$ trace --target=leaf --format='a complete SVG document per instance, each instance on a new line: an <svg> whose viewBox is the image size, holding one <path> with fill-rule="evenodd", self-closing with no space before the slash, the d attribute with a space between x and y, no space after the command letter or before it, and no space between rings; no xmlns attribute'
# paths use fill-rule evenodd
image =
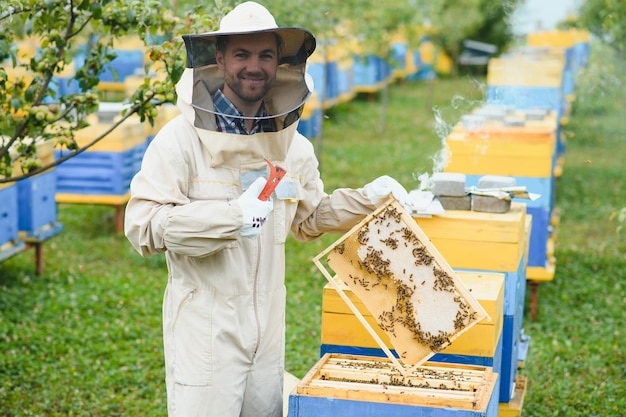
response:
<svg viewBox="0 0 626 417"><path fill-rule="evenodd" d="M98 2L94 2L90 4L89 8L92 14L93 19L98 20L102 17L102 14L103 10L101 4ZM84 1L88 2L88 0Z"/></svg>

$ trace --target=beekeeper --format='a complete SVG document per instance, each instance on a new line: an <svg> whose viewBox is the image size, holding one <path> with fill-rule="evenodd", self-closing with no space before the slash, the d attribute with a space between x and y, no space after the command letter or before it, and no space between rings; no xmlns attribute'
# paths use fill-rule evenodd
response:
<svg viewBox="0 0 626 417"><path fill-rule="evenodd" d="M285 327L285 241L290 230L298 240L308 241L329 233L344 233L393 194L402 203L408 196L401 184L385 175L359 189L341 189L325 194L312 144L296 130L302 108L311 92L305 77L305 62L317 46L314 36L305 28L278 28L272 15L262 6L251 1L239 5L222 19L218 32L182 36L187 50L187 67L176 89L181 114L164 126L148 147L140 170L131 183L131 197L125 212L125 235L143 257L165 252L169 274L163 302L163 327L168 409L169 416L282 416ZM268 202L257 199L270 171L266 159L288 171Z"/></svg>

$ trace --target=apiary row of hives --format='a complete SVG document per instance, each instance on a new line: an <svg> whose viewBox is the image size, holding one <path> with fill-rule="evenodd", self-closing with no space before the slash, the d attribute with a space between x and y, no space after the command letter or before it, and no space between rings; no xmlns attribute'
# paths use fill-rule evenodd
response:
<svg viewBox="0 0 626 417"><path fill-rule="evenodd" d="M487 103L464 116L445 141L449 159L443 171L467 174L468 185L475 186L482 175L497 175L513 177L516 183L541 197L532 201L516 200L527 203L527 211L533 218L528 260L528 278L533 281L548 281L553 279L556 265L554 250L558 212L554 207L557 179L561 175L564 162L565 138L562 129L569 119L571 104L575 96L575 77L588 59L588 33L576 31L534 32L528 36L527 46L489 61L487 76Z"/></svg>
<svg viewBox="0 0 626 417"><path fill-rule="evenodd" d="M298 128L300 132L310 139L317 137L321 131L323 110L351 100L358 94L373 94L379 92L389 83L400 80L425 80L435 78L438 73L449 73L451 66L450 58L427 36L422 37L419 41L410 43L406 34L400 29L390 38L389 50L392 60L387 59L383 56L371 53L365 53L358 41L345 32L345 28L337 29L341 35L336 39L329 39L318 43L316 50L308 60L307 71L313 81L314 94L306 103Z"/></svg>
<svg viewBox="0 0 626 417"><path fill-rule="evenodd" d="M487 103L462 117L445 141L448 158L444 171L451 173L464 173L469 187L480 187L480 181L485 175L505 177L541 197L534 200L512 198L512 202L523 204L531 224L524 269L519 267L516 287L520 297L509 298L509 309L505 307L504 330L504 355L512 355L501 375L501 403L514 401L517 369L514 361L521 353L520 348L524 310L525 279L531 286L531 316L534 320L537 313L537 282L553 280L556 268L554 249L559 215L554 205L558 178L561 174L565 158L565 140L562 130L570 115L570 107L574 97L576 75L588 59L588 34L576 31L534 33L528 36L527 46L489 61L487 76ZM504 405L500 410L510 410Z"/></svg>
<svg viewBox="0 0 626 417"><path fill-rule="evenodd" d="M560 61L560 76L555 74L554 60L548 59L546 74L533 72L537 82L558 85L558 100L547 99L551 89L533 85L529 78L509 77L511 92L501 83L506 77L488 76L490 99L486 105L465 116L446 139L451 157L445 171L462 173L469 187L476 187L485 176L508 178L541 197L535 200L513 198L505 211L447 210L442 214L412 219L419 232L409 227L414 234L428 241L426 252L433 255L432 277L414 268L416 264L423 266L424 251L418 247L403 248L408 221L397 227L379 211L320 255L331 267L324 273L329 281L323 292L320 361L292 392L289 402L289 415L301 416L324 415L413 415L420 412L435 416L461 415L520 416L527 382L519 369L529 343L522 331L526 286L530 271L539 270L544 276L553 274L552 256L547 237L552 228L555 185L563 159L564 144L560 137L561 125L567 121L572 72L584 65L586 40L575 33L557 34L545 33L529 36L529 47L551 50L546 53L569 57ZM447 373L492 375L494 381L476 389L451 393L449 383L438 383L440 390L435 390L430 382L413 383L411 371L390 377L386 369L414 363L416 357L424 359L418 367L442 369ZM445 326L446 318L464 318L464 295L480 304L473 311L486 315L475 323ZM437 276L442 276L441 269L455 277L452 301L447 305L438 299ZM548 48L554 37L561 42L561 35L572 43ZM409 322L406 312L416 312L422 318ZM411 343L423 342L427 348L411 350ZM499 60L493 68L503 68ZM539 57L539 51L532 51L533 57Z"/></svg>

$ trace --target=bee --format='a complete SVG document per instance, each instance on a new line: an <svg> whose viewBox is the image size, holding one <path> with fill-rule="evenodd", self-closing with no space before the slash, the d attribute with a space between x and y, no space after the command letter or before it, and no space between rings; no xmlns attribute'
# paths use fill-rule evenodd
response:
<svg viewBox="0 0 626 417"><path fill-rule="evenodd" d="M357 237L358 242L362 245L366 245L369 239L369 229L367 225L366 225L360 230L359 231Z"/></svg>
<svg viewBox="0 0 626 417"><path fill-rule="evenodd" d="M388 239L380 240L383 244L384 242L386 246L393 250L395 250L398 246L398 240L390 237L386 238Z"/></svg>

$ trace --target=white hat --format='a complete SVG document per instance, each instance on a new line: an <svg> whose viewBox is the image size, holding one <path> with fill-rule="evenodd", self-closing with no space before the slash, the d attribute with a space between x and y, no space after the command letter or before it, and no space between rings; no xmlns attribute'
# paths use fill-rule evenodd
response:
<svg viewBox="0 0 626 417"><path fill-rule="evenodd" d="M252 34L263 32L275 32L282 38L283 44L281 56L281 63L289 63L293 65L302 65L315 49L316 41L314 36L309 30L293 27L278 27L273 16L265 7L253 1L249 1L240 4L222 18L218 31L199 34L191 34L183 35L187 51L187 67L192 68L200 67L211 64L215 64L215 50L218 37L225 35Z"/></svg>

